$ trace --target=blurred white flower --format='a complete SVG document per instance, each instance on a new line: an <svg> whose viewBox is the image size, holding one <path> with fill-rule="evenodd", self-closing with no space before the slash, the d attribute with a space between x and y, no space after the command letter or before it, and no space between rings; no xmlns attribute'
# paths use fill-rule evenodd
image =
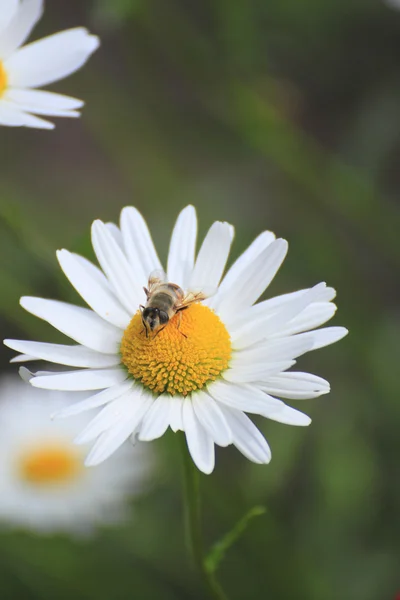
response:
<svg viewBox="0 0 400 600"><path fill-rule="evenodd" d="M99 46L99 39L83 28L76 28L57 33L40 40L21 47L42 15L43 0L1 0L0 21L0 125L15 126L23 126L46 129L53 129L55 124L33 115L41 115L67 117L77 117L81 115L77 110L83 105L83 101L55 93L34 89L59 80L73 73L81 67Z"/></svg>
<svg viewBox="0 0 400 600"><path fill-rule="evenodd" d="M400 0L383 0L383 3L387 5L388 7L400 10Z"/></svg>
<svg viewBox="0 0 400 600"><path fill-rule="evenodd" d="M216 221L211 227L195 260L197 221L194 208L189 205L179 216L171 237L166 280L178 286L194 297L202 290L206 295L216 291L211 298L193 303L167 320L162 310L151 315L138 309L147 302L143 287L148 285L149 275L161 265L144 219L134 207L123 208L120 226L95 221L92 228L92 243L102 271L82 257L64 250L58 251L58 258L65 275L92 310L57 301L26 297L21 298L21 305L34 315L45 320L79 344L71 346L5 339L5 345L24 354L16 360L42 359L81 369L61 373L39 372L29 380L34 387L63 390L104 390L62 412L66 416L101 406L105 406L77 439L81 444L96 440L87 460L88 466L102 462L130 437L150 441L163 435L168 428L184 431L191 456L200 470L208 474L214 469L214 444L225 446L233 444L248 458L257 463L268 463L271 457L268 443L245 413L253 413L289 425L309 425L310 418L276 397L298 400L316 397L329 392L329 383L313 374L287 371L301 354L336 342L348 332L343 326L314 330L335 314L334 290L321 283L312 288L270 299L254 305L276 274L286 255L288 243L268 231L260 234L229 270L221 282L233 237L233 226ZM146 332L144 317L149 318L150 330ZM158 328L158 320L166 326ZM165 295L159 300L162 308Z"/></svg>
<svg viewBox="0 0 400 600"><path fill-rule="evenodd" d="M68 420L51 420L49 415L66 407L70 395L60 392L51 392L35 389L24 382L17 376L3 376L0 380L0 525L24 528L44 533L62 531L74 533L88 533L97 525L112 523L125 517L129 498L140 491L150 467L149 450L145 444L122 448L112 459L94 469L84 468L85 449L74 444L74 438L89 421L81 416Z"/></svg>

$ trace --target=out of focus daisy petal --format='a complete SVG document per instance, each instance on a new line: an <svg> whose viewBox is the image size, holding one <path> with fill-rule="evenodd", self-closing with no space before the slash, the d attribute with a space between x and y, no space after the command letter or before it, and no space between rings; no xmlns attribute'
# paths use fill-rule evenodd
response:
<svg viewBox="0 0 400 600"><path fill-rule="evenodd" d="M54 124L29 114L25 112L17 106L12 103L5 100L0 98L0 125L13 126L22 127L20 126L25 126L38 129L54 129Z"/></svg>
<svg viewBox="0 0 400 600"><path fill-rule="evenodd" d="M55 34L20 48L42 14L43 4L42 0L4 0L0 12L0 125L11 126L23 126L42 129L53 129L55 125L32 115L35 114L62 117L77 117L81 115L77 110L83 105L82 101L59 94L31 89L54 82L71 74L82 66L99 45L98 37L89 34L85 28L77 28Z"/></svg>
<svg viewBox="0 0 400 600"><path fill-rule="evenodd" d="M12 20L18 9L19 0L2 0L2 4L0 14L0 34L5 30Z"/></svg>
<svg viewBox="0 0 400 600"><path fill-rule="evenodd" d="M99 41L97 37L89 34L85 28L75 28L52 35L23 47L7 58L4 62L4 67L8 74L10 86L19 88L24 87L40 87L59 80L71 74L83 66L89 57L99 47Z"/></svg>
<svg viewBox="0 0 400 600"><path fill-rule="evenodd" d="M144 444L138 444L134 449L129 445L118 451L111 459L100 466L92 469L84 468L84 462L88 447L74 445L74 438L88 423L88 417L80 415L68 420L51 421L48 416L52 412L62 412L69 405L69 395L64 393L46 392L31 387L17 377L0 377L0 422L2 429L0 444L2 459L0 474L0 520L2 527L32 530L37 534L53 534L59 531L74 535L83 533L86 537L97 525L103 526L124 518L129 498L140 492L149 476L151 461L148 450Z"/></svg>
<svg viewBox="0 0 400 600"><path fill-rule="evenodd" d="M80 116L80 113L73 109L79 108L83 105L82 101L55 93L37 90L11 88L5 91L3 98L10 103L12 103L23 111L44 115L53 116L76 117Z"/></svg>
<svg viewBox="0 0 400 600"><path fill-rule="evenodd" d="M20 7L15 12L7 27L0 36L0 58L4 59L16 50L29 36L32 30L42 15L43 9L43 0L21 0L13 3ZM4 0L1 7L3 11Z"/></svg>

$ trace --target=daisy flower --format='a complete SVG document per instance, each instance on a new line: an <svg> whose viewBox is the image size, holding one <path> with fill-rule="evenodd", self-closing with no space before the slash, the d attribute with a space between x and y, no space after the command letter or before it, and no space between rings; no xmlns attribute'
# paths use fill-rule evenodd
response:
<svg viewBox="0 0 400 600"><path fill-rule="evenodd" d="M89 422L85 415L80 415L74 419L50 421L49 413L62 410L69 404L69 393L39 390L27 385L17 376L3 376L0 380L0 450L2 458L0 464L0 520L3 525L20 527L44 533L63 531L75 533L86 532L98 524L106 524L124 517L128 496L140 490L149 467L149 456L144 444L137 444L134 455L126 448L115 454L111 460L94 469L86 469L84 465L85 449L73 443L78 432Z"/></svg>
<svg viewBox="0 0 400 600"><path fill-rule="evenodd" d="M20 301L23 308L47 322L75 341L78 345L60 345L30 341L5 340L7 346L22 354L17 360L41 359L79 369L60 372L38 372L29 380L33 387L60 390L102 390L61 412L63 417L104 406L77 439L82 443L95 442L86 461L87 466L105 461L127 438L149 441L161 437L168 429L185 431L188 448L197 467L206 474L214 469L214 445L225 446L233 444L254 463L269 463L271 455L267 441L245 413L256 414L289 425L308 425L311 419L303 413L286 405L280 398L296 400L316 397L329 392L329 382L312 374L289 370L301 354L336 342L348 332L342 327L315 329L332 317L336 308L332 301L336 292L322 283L313 287L256 303L274 277L286 255L288 243L268 231L260 234L223 276L233 237L233 227L224 221L212 224L195 258L197 225L195 209L189 205L179 215L172 234L168 258L166 279L178 295L184 290L186 299L202 298L201 293L214 295L205 300L190 303L166 322L165 314L144 310L148 299L143 288L148 285L149 274L162 267L144 219L134 207L122 209L120 227L97 220L92 225L92 242L101 270L83 257L65 250L57 252L61 269L91 309L47 299L24 297Z"/></svg>
<svg viewBox="0 0 400 600"><path fill-rule="evenodd" d="M57 33L40 40L21 47L42 15L43 9L43 0L2 0L0 15L0 125L15 126L23 126L46 129L53 129L55 124L33 115L42 115L66 117L77 117L81 115L77 111L84 103L80 100L51 92L34 89L57 81L73 73L81 67L99 46L99 39L83 28L76 28Z"/></svg>

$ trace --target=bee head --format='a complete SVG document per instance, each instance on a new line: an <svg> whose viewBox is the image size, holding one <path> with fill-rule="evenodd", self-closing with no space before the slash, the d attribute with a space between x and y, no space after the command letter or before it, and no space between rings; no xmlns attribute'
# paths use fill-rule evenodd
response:
<svg viewBox="0 0 400 600"><path fill-rule="evenodd" d="M167 324L169 320L169 316L166 312L155 307L148 307L143 310L142 317L143 323L147 330L149 330L152 332L157 331L161 327Z"/></svg>

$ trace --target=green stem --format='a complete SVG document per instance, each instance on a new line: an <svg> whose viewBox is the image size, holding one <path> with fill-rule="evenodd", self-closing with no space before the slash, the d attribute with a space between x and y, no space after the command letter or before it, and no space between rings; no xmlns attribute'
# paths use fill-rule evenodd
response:
<svg viewBox="0 0 400 600"><path fill-rule="evenodd" d="M183 463L185 511L186 528L188 540L193 560L196 566L210 597L216 600L228 600L228 599L218 582L213 572L207 570L203 548L203 544L201 528L201 513L199 487L199 473L190 456L183 434L180 438Z"/></svg>

